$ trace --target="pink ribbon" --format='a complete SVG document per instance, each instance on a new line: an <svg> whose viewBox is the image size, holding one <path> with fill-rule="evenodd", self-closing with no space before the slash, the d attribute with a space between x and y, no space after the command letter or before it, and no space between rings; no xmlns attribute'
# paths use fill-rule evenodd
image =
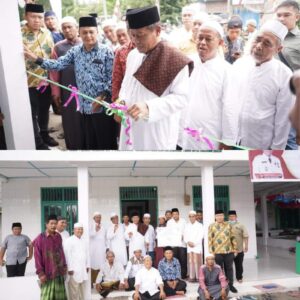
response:
<svg viewBox="0 0 300 300"><path fill-rule="evenodd" d="M75 98L76 104L76 108L77 106L76 110L79 111L80 109L80 105L78 95L78 91L77 87L69 85L69 88L73 89L72 90L72 92L64 105L64 107L67 107L69 105L73 98Z"/></svg>
<svg viewBox="0 0 300 300"><path fill-rule="evenodd" d="M204 141L208 146L210 150L214 150L215 148L213 144L207 137L203 136L203 130L201 130L201 131L189 128L184 128L185 131L194 138L196 139L196 141L200 142Z"/></svg>
<svg viewBox="0 0 300 300"><path fill-rule="evenodd" d="M41 81L36 89L39 91L41 92L39 93L44 93L46 89L49 84L44 80L42 81Z"/></svg>
<svg viewBox="0 0 300 300"><path fill-rule="evenodd" d="M132 145L132 144L130 136L131 124L129 117L127 117L126 120L126 125L127 125L125 129L125 135L128 137L126 141L126 145ZM119 104L114 102L109 105L110 109L114 109L119 110L125 112L128 110L128 107L124 105Z"/></svg>

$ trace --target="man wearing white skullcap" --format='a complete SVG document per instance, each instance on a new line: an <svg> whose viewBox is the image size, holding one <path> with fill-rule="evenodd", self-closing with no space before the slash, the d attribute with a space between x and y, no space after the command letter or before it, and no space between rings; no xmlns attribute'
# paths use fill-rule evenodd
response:
<svg viewBox="0 0 300 300"><path fill-rule="evenodd" d="M204 232L203 231L203 225L196 220L197 213L194 211L189 211L189 221L186 225L184 233L184 240L187 245L188 260L189 268L189 282L197 282L199 278L198 277L198 270L202 263L202 244Z"/></svg>
<svg viewBox="0 0 300 300"><path fill-rule="evenodd" d="M53 85L51 87L52 97L57 106L61 108L62 123L64 132L63 137L65 140L66 146L68 150L84 150L84 137L80 133L82 130L82 115L76 111L76 106L72 103L67 107L63 107L69 97L69 91L66 91L57 86ZM53 59L57 59L62 56L63 56L73 47L82 43L80 38L78 36L78 25L75 19L71 16L67 16L62 19L61 26L62 31L65 38L64 40L57 43L54 47L51 57ZM55 71L50 71L50 79L62 85L67 86L71 85L77 87L74 70L74 66L72 65L59 72Z"/></svg>
<svg viewBox="0 0 300 300"><path fill-rule="evenodd" d="M224 122L228 130L226 134L223 138L233 141L238 145L255 149L285 149L287 142L290 129L289 114L294 103L294 98L289 89L289 80L292 74L291 70L281 62L273 58L282 48L282 43L287 33L287 28L277 20L270 20L263 24L252 44L251 51L251 55L245 56L236 62L234 66L234 72L232 78L229 98L225 100L231 102L230 107L234 108L234 115L226 114L227 118Z"/></svg>
<svg viewBox="0 0 300 300"><path fill-rule="evenodd" d="M149 213L145 213L143 217L143 223L148 226L148 236L147 234L148 239L146 242L146 246L147 254L151 256L151 257L154 262L154 254L155 242L156 236L154 227L150 224L151 219L151 215Z"/></svg>
<svg viewBox="0 0 300 300"><path fill-rule="evenodd" d="M74 234L64 242L64 251L66 259L67 265L67 269L68 273L66 283L68 290L68 299L77 300L86 300L86 293L88 286L88 274L90 266L90 257L89 257L87 241L82 237L84 229L83 228L83 224L79 223L74 223Z"/></svg>
<svg viewBox="0 0 300 300"><path fill-rule="evenodd" d="M114 52L120 45L118 42L116 31L116 22L110 18L102 23L102 27L107 43L107 44Z"/></svg>
<svg viewBox="0 0 300 300"><path fill-rule="evenodd" d="M109 249L114 252L116 260L116 261L120 262L124 266L126 266L127 262L127 255L125 239L125 231L124 226L120 224L118 215L115 213L111 213L110 217L112 222L110 226L108 227L107 232L107 240Z"/></svg>
<svg viewBox="0 0 300 300"><path fill-rule="evenodd" d="M224 119L224 107L226 104L224 100L227 90L231 67L218 52L219 47L223 45L224 32L222 27L217 21L207 21L200 27L197 40L198 58L195 62L194 70L190 78L189 101L188 108L182 118L182 147L186 150L208 150L209 146L205 143L196 140L184 131L185 128L190 128L202 131L204 136L210 137L221 140L224 129L222 120ZM216 149L220 148L218 142L212 141Z"/></svg>
<svg viewBox="0 0 300 300"><path fill-rule="evenodd" d="M91 276L92 284L94 283L101 268L104 265L106 257L105 253L108 248L106 236L107 231L106 230L106 229L101 222L101 215L98 211L93 214L93 220L90 229L90 249L91 271Z"/></svg>

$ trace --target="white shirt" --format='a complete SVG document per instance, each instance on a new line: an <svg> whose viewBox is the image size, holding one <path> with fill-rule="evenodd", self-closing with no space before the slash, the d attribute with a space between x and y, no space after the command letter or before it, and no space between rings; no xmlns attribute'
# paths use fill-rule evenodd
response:
<svg viewBox="0 0 300 300"><path fill-rule="evenodd" d="M176 243L174 238L174 244L173 244L169 246L176 247L186 247L186 245L183 238L184 234L185 227L186 225L186 221L182 218L178 218L180 219L176 222L172 217L167 223L167 228L172 235L175 236L176 236Z"/></svg>
<svg viewBox="0 0 300 300"><path fill-rule="evenodd" d="M195 253L202 253L202 242L204 234L203 227L204 226L200 223L196 221L193 224L190 222L187 223L185 227L184 234L184 239L185 243L191 242L194 243L195 246L193 247L189 247L187 244L187 249L188 253L194 252Z"/></svg>
<svg viewBox="0 0 300 300"><path fill-rule="evenodd" d="M144 267L143 259L142 257L139 261L134 255L128 262L126 268L124 276L124 278L129 279L127 278L132 278L136 277L137 272Z"/></svg>
<svg viewBox="0 0 300 300"><path fill-rule="evenodd" d="M139 53L137 49L133 49L129 54L127 59L126 70L120 93L120 99L125 101L128 108L137 102L143 102L147 104L149 111L149 116L148 120L141 119L137 121L131 120L131 125L130 136L132 145L126 145L127 137L125 133L126 128L122 126L121 130L119 150L175 150L178 138L180 113L187 105L188 101L188 89L189 77L188 66L185 66L177 75L168 88L164 92L160 98L142 85L133 75L141 65L146 55Z"/></svg>
<svg viewBox="0 0 300 300"><path fill-rule="evenodd" d="M95 270L99 270L104 263L105 263L106 257L107 242L106 239L106 230L103 225L104 224L100 224L100 229L97 233L96 228L96 224L93 220L90 230L90 252L91 268Z"/></svg>
<svg viewBox="0 0 300 300"><path fill-rule="evenodd" d="M126 228L132 223L130 223L127 225L124 224L126 223L122 223L122 224L124 228L124 233L126 230ZM129 246L129 241L125 239L126 246Z"/></svg>
<svg viewBox="0 0 300 300"><path fill-rule="evenodd" d="M57 232L61 235L63 242L70 237L70 235L68 231L64 230L61 232L60 233L57 229L56 232Z"/></svg>
<svg viewBox="0 0 300 300"><path fill-rule="evenodd" d="M252 164L253 168L253 179L271 178L275 179L282 178L284 177L282 168L280 160L275 156L274 155L268 156L264 153L260 155L257 155L254 159Z"/></svg>
<svg viewBox="0 0 300 300"><path fill-rule="evenodd" d="M87 268L90 268L90 259L88 253L88 248L86 239L75 237L77 236L73 235L64 241L64 251L66 259L68 271L74 271L73 279L78 283L88 280Z"/></svg>
<svg viewBox="0 0 300 300"><path fill-rule="evenodd" d="M112 266L109 265L108 261L105 262L96 279L96 282L97 284L102 282L102 281L106 282L115 281L120 281L120 283L124 283L124 270L123 265L119 262L115 260Z"/></svg>
<svg viewBox="0 0 300 300"><path fill-rule="evenodd" d="M132 257L134 254L134 250L140 249L141 251L142 249L142 255L144 256L146 253L146 243L149 242L148 231L148 229L144 236L137 231L137 225L132 223L132 224L129 225L125 231L125 239L128 240L129 240L129 257ZM132 237L130 239L129 235L130 231L132 233Z"/></svg>
<svg viewBox="0 0 300 300"><path fill-rule="evenodd" d="M227 132L224 138L231 140L236 140L237 144L255 149L285 149L291 125L289 119L289 114L294 104L295 99L291 93L289 87L289 81L292 74L291 70L278 60L273 59L257 67L252 56L246 56L236 61L233 67L233 74L230 91L229 100L235 111L233 115L230 113L226 114L227 118Z"/></svg>
<svg viewBox="0 0 300 300"><path fill-rule="evenodd" d="M159 285L163 285L163 282L158 270L152 267L148 270L147 268L143 267L142 269L137 272L135 280L135 286L139 285L139 292L143 294L144 293L148 291L151 296L155 295L159 290Z"/></svg>
<svg viewBox="0 0 300 300"><path fill-rule="evenodd" d="M120 262L125 266L127 262L127 253L124 233L125 233L124 227L122 224L118 224L118 226L115 232L115 224L111 224L107 230L107 238L109 249L114 252L115 256L115 259Z"/></svg>
<svg viewBox="0 0 300 300"><path fill-rule="evenodd" d="M223 110L225 95L227 91L228 83L231 69L231 65L218 55L214 58L209 60L204 63L203 64L199 58L195 63L194 70L190 78L189 99L188 107L182 117L183 119L183 128L181 129L183 145L181 146L186 150L209 150L208 145L202 141L200 142L184 131L184 128L191 128L197 130L203 130L203 135L209 138L210 137L218 139L222 139L223 125ZM218 149L220 143L213 140L211 140L215 148Z"/></svg>
<svg viewBox="0 0 300 300"><path fill-rule="evenodd" d="M149 252L153 252L154 251L155 243L156 236L154 228L150 223L148 226L148 231L149 245L148 250Z"/></svg>

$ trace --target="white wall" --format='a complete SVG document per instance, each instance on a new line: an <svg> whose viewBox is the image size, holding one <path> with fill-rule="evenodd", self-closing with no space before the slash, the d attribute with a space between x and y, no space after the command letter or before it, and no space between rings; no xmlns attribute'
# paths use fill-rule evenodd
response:
<svg viewBox="0 0 300 300"><path fill-rule="evenodd" d="M123 178L111 179L94 178L90 180L90 220L94 211L101 211L104 223L109 223L109 216L112 211L120 213L119 198L119 186L157 186L158 190L159 206L159 214L163 214L168 209L175 207L180 208L181 216L187 219L188 212L192 209L192 197L190 206L185 206L183 198L184 192L184 178L132 178L126 179ZM60 179L40 179L20 180L18 179L10 180L2 185L2 237L4 238L11 230L11 223L17 221L23 222L23 233L28 235L32 240L40 233L41 225L40 190L41 187L53 187L76 186L77 182L76 179ZM230 199L230 208L237 210L239 220L248 228L250 237L249 250L247 257L252 257L256 256L255 215L253 195L253 186L248 178L240 177L236 178L215 178L215 185L229 185ZM187 179L186 192L192 196L192 186L195 185L201 185L201 177ZM27 273L34 273L34 268L33 262L30 262L27 268Z"/></svg>

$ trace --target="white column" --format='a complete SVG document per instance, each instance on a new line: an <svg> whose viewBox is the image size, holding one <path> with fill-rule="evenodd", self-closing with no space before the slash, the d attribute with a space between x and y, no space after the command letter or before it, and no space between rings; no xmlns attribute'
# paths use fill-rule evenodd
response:
<svg viewBox="0 0 300 300"><path fill-rule="evenodd" d="M78 167L77 169L78 191L78 221L83 224L84 230L84 238L87 239L88 243L87 243L89 246L89 177L88 168L86 167ZM91 287L90 275L87 286L87 287L85 291L85 299L91 299L91 292L90 285ZM88 250L89 252L89 248L88 246Z"/></svg>
<svg viewBox="0 0 300 300"><path fill-rule="evenodd" d="M0 48L0 104L1 110L5 117L4 122L4 126L7 148L11 150L31 150L35 149L35 145L31 115L31 111L24 60L22 39L20 29L21 27L18 12L18 1L0 1L0 35L1 39Z"/></svg>
<svg viewBox="0 0 300 300"><path fill-rule="evenodd" d="M263 238L263 245L266 246L268 245L269 231L268 219L267 202L267 196L265 193L261 198L261 214L262 220Z"/></svg>
<svg viewBox="0 0 300 300"><path fill-rule="evenodd" d="M204 252L206 256L209 253L208 248L208 228L210 224L214 222L215 216L215 205L214 190L214 186L213 167L211 166L205 166L201 168L202 195L202 203L203 215L204 237Z"/></svg>

